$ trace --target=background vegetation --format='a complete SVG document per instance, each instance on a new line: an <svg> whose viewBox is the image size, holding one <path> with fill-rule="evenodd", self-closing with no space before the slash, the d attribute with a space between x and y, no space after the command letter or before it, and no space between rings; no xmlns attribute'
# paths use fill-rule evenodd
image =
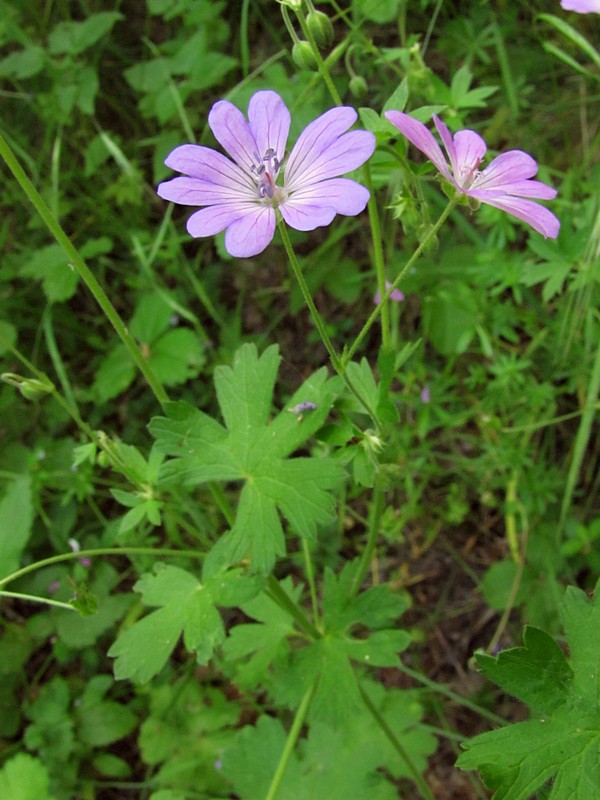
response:
<svg viewBox="0 0 600 800"><path fill-rule="evenodd" d="M356 355L351 378L379 405L380 431L323 370L328 361L278 240L254 260L232 259L220 237L192 240L185 232L186 211L156 197L155 185L172 174L162 163L172 148L186 141L215 146L206 119L213 102L226 97L242 109L259 88L277 90L292 112L292 138L333 103L307 43L295 47L276 0L0 1L1 134L106 294L168 395L222 421L215 389L233 381L232 427L259 398L288 436L282 459L309 458L325 500L305 539L284 519L287 550L276 559L267 545L253 544L252 558L268 565L257 574L243 561L223 574L206 555L233 524L240 484L211 475L190 487L178 472L194 468L179 451L177 417L164 421L159 403L79 272L6 167L1 182L0 455L0 626L0 796L9 800L240 798L457 798L598 797L598 613L585 599L599 578L598 445L600 239L597 16L568 14L557 3L366 0L316 5L332 21L333 38L318 42L337 90L379 140L371 168L388 276L393 280L446 204L433 173L379 115L387 107L438 113L451 128L479 130L493 153L519 147L538 159L541 179L560 190L551 206L562 222L558 241L546 240L495 208L455 209L434 243L400 283L405 301L391 304L394 357L382 359L375 327ZM306 234L289 231L307 281L335 345L353 341L371 311L377 286L367 212ZM568 756L558 741L584 703L591 740L574 753L575 772L590 781L573 788L561 770ZM546 744L547 762L521 763L541 733L507 724L547 719L564 701L569 710ZM507 737L476 742L462 762L454 766L463 742L491 728ZM379 536L360 595L356 593L370 530ZM320 398L314 416L288 413L311 390ZM288 19L299 39L306 35L290 8ZM243 536L261 538L255 518ZM582 690L578 667L593 677ZM566 700L557 685L576 687Z"/></svg>

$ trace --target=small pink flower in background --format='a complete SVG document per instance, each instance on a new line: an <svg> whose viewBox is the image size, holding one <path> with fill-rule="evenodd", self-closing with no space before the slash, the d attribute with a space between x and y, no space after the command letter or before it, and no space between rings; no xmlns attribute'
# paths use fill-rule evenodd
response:
<svg viewBox="0 0 600 800"><path fill-rule="evenodd" d="M561 0L561 5L563 9L583 14L590 13L595 13L600 14L600 0Z"/></svg>
<svg viewBox="0 0 600 800"><path fill-rule="evenodd" d="M79 542L73 538L69 538L67 541L73 552L76 553L80 551L81 549ZM83 557L78 559L79 563L86 568L89 568L91 565L91 560L87 557Z"/></svg>
<svg viewBox="0 0 600 800"><path fill-rule="evenodd" d="M498 156L481 172L479 167L487 150L485 142L480 135L471 130L461 130L453 136L445 124L435 115L433 119L448 156L447 160L433 135L424 124L404 113L397 111L387 111L385 116L409 141L429 158L441 174L461 193L498 208L527 223L546 238L557 238L561 223L554 214L530 198L549 200L556 196L556 190L539 181L532 179L538 170L537 162L528 154L519 150L512 150Z"/></svg>
<svg viewBox="0 0 600 800"><path fill-rule="evenodd" d="M430 401L430 391L429 387L425 386L421 391L420 396L421 402L427 405Z"/></svg>
<svg viewBox="0 0 600 800"><path fill-rule="evenodd" d="M283 187L276 184L283 165L290 122L290 114L281 97L273 91L259 91L250 98L247 120L239 109L226 100L218 101L209 112L208 121L214 136L234 161L208 147L188 144L177 147L166 159L165 165L185 175L162 183L157 188L158 196L179 204L204 207L188 218L187 229L192 237L212 236L226 229L225 248L235 257L250 257L261 253L273 239L278 211L289 226L297 230L307 231L330 224L336 214L352 216L363 211L369 199L369 191L355 181L338 177L359 167L371 156L375 148L375 136L367 131L347 131L357 119L357 113L351 107L338 107L324 113L305 128L292 150L285 166Z"/></svg>
<svg viewBox="0 0 600 800"><path fill-rule="evenodd" d="M405 300L404 294L398 289L394 289L390 295L389 299L395 302L401 302ZM381 295L378 289L373 299L373 304L379 304L381 301ZM387 292L391 287L391 282L386 280L385 286Z"/></svg>

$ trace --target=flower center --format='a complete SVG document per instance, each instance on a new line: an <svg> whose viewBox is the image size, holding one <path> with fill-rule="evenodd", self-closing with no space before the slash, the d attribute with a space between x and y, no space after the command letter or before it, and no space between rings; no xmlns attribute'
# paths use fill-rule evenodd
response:
<svg viewBox="0 0 600 800"><path fill-rule="evenodd" d="M478 169L481 159L475 159L473 163L462 166L460 170L460 176L457 176L457 181L463 189L468 190L481 173L482 172Z"/></svg>
<svg viewBox="0 0 600 800"><path fill-rule="evenodd" d="M257 194L260 199L277 205L283 198L283 194L280 188L276 184L276 179L283 163L277 157L274 148L268 148L261 159L257 152L254 153L255 160L250 166L250 171L257 183Z"/></svg>

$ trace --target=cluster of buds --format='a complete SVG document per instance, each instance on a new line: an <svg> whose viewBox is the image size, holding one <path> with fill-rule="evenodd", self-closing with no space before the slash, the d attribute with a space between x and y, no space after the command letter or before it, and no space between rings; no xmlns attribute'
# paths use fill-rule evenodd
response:
<svg viewBox="0 0 600 800"><path fill-rule="evenodd" d="M312 0L278 0L282 8L282 15L293 42L292 57L296 66L302 69L314 70L318 67L317 57L314 52L321 48L325 48L331 45L334 33L331 21L327 15L315 9ZM304 38L299 38L289 18L288 9L293 10L301 27Z"/></svg>

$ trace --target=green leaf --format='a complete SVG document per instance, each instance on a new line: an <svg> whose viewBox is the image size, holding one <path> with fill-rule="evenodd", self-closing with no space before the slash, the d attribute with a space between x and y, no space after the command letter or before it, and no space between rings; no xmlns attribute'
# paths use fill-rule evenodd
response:
<svg viewBox="0 0 600 800"><path fill-rule="evenodd" d="M565 702L573 674L562 651L554 639L543 630L527 626L523 636L524 646L505 650L495 657L476 653L476 660L483 673L507 692L522 700L537 714L549 714L556 708Z"/></svg>
<svg viewBox="0 0 600 800"><path fill-rule="evenodd" d="M105 699L105 695L114 684L113 679L108 675L98 675L91 678L75 710L78 738L83 742L91 747L102 747L126 737L137 726L137 716L127 705L110 700Z"/></svg>
<svg viewBox="0 0 600 800"><path fill-rule="evenodd" d="M118 343L102 360L91 389L99 402L103 403L117 396L129 386L136 374L136 367L124 345Z"/></svg>
<svg viewBox="0 0 600 800"><path fill-rule="evenodd" d="M393 625L407 607L405 599L392 593L388 586L373 587L354 598L349 594L358 565L357 561L346 564L339 576L326 568L323 595L323 619L325 635L292 654L287 662L281 664L277 669L274 691L278 702L293 707L298 704L303 695L316 680L317 686L309 711L309 719L335 726L343 724L348 717L355 713L362 703L352 661L368 666L383 666L390 667L398 665L398 653L406 648L410 642L410 635L400 628L384 629L366 635L365 626L381 627ZM244 612L251 617L253 613L245 607Z"/></svg>
<svg viewBox="0 0 600 800"><path fill-rule="evenodd" d="M25 753L19 753L6 762L0 772L0 797L10 800L52 800L49 790L50 777L46 766L37 759Z"/></svg>
<svg viewBox="0 0 600 800"><path fill-rule="evenodd" d="M473 291L466 285L462 283L456 283L445 287L439 288L433 296L427 298L424 307L424 326L428 336L434 346L442 355L459 354L466 350L476 330L478 319L477 303Z"/></svg>
<svg viewBox="0 0 600 800"><path fill-rule="evenodd" d="M187 328L179 328L165 332L151 348L149 361L158 379L167 386L171 386L183 383L197 374L205 360L201 340L193 331Z"/></svg>
<svg viewBox="0 0 600 800"><path fill-rule="evenodd" d="M150 711L140 728L139 745L144 762L153 769L153 785L183 790L182 800L189 797L189 787L202 788L202 796L227 797L225 779L216 766L224 748L232 742L233 732L239 717L239 707L236 702L227 700L219 689L199 683L196 677L186 676L175 682L153 688L150 697Z"/></svg>
<svg viewBox="0 0 600 800"><path fill-rule="evenodd" d="M357 6L360 14L372 21L381 24L389 23L397 19L399 11L400 0L359 0Z"/></svg>
<svg viewBox="0 0 600 800"><path fill-rule="evenodd" d="M311 724L306 739L301 739L288 761L278 795L287 800L312 800L319 798L334 800L396 800L399 791L390 778L411 777L408 765L401 759L366 708L362 703L343 726L332 727L322 723ZM263 715L255 725L247 725L238 732L234 744L226 749L223 755L223 772L232 781L235 792L244 800L266 796L273 774L273 764L278 763L285 745L286 733L280 721ZM382 686L365 681L365 691L401 743L411 763L421 772L425 769L428 757L436 748L435 738L419 726L422 710L414 692L404 692L394 689L386 691Z"/></svg>
<svg viewBox="0 0 600 800"><path fill-rule="evenodd" d="M229 661L244 661L237 666L236 683L245 688L252 688L268 680L268 667L289 653L288 638L294 634L294 625L290 614L263 592L242 606L243 614L258 621L256 624L239 624L233 628L223 646L224 657ZM291 579L285 579L280 585L293 602L298 603L302 586L293 586Z"/></svg>
<svg viewBox="0 0 600 800"><path fill-rule="evenodd" d="M249 557L253 570L265 573L270 571L277 557L285 553L285 543L280 513L296 533L306 538L314 538L318 525L331 521L334 511L334 499L331 493L344 478L344 470L330 458L288 457L322 426L339 390L339 381L327 379L326 369L320 370L310 377L294 395L284 410L270 421L274 385L280 360L277 347L271 346L259 357L254 345L245 345L236 353L232 367L220 367L215 370L215 383L218 400L226 427L182 402L167 406L168 418L155 418L149 426L160 452L177 457L165 463L161 475L163 482L195 485L210 481L244 481L233 527L219 545L222 557L230 563ZM299 403L313 403L317 407L300 418L294 410Z"/></svg>
<svg viewBox="0 0 600 800"><path fill-rule="evenodd" d="M15 345L17 338L17 331L13 324L0 319L0 355L4 354Z"/></svg>
<svg viewBox="0 0 600 800"><path fill-rule="evenodd" d="M41 72L46 61L46 55L44 49L38 45L28 44L22 50L12 53L8 56L0 61L0 77L13 77L18 80L22 80L33 76Z"/></svg>
<svg viewBox="0 0 600 800"><path fill-rule="evenodd" d="M33 503L31 489L31 481L29 475L19 475L8 483L3 497L0 501L0 577L7 576L19 567L22 555L31 535L33 519Z"/></svg>
<svg viewBox="0 0 600 800"><path fill-rule="evenodd" d="M225 631L216 604L237 605L258 592L260 585L256 580L246 579L239 569L213 575L202 583L194 576L180 568L157 564L154 575L146 574L136 584L134 589L141 593L145 604L158 608L121 634L109 651L109 655L116 658L114 669L116 677L132 679L144 683L163 668L182 634L187 651L195 651L198 663L206 664L212 655L214 648L225 640Z"/></svg>
<svg viewBox="0 0 600 800"><path fill-rule="evenodd" d="M118 20L124 19L123 15L117 12L101 12L91 15L82 22L67 21L57 24L51 32L48 38L49 52L53 55L67 54L72 55L80 54L97 42L108 33Z"/></svg>
<svg viewBox="0 0 600 800"><path fill-rule="evenodd" d="M557 644L545 632L530 628L526 629L523 648L515 648L499 654L496 658L478 657L486 674L505 688L526 701L536 719L512 725L480 735L465 744L466 751L456 762L463 769L478 769L489 788L495 790L493 800L526 800L551 780L552 786L547 800L586 800L597 797L600 784L600 638L600 580L591 599L577 588L568 587L560 610L570 651L570 665Z"/></svg>

